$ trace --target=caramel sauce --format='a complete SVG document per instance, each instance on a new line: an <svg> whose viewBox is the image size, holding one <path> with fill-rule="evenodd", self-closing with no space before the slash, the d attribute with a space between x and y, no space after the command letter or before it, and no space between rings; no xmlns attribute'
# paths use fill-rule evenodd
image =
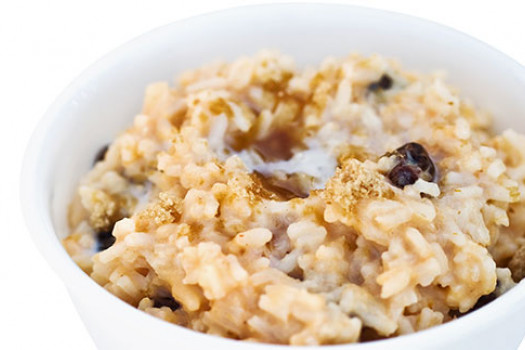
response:
<svg viewBox="0 0 525 350"><path fill-rule="evenodd" d="M254 171L252 177L260 189L258 194L266 198L270 199L286 201L295 198L305 198L309 196L309 193L307 192L297 184L298 182L293 179L288 178L285 180L281 180L274 177L267 177L256 171Z"/></svg>
<svg viewBox="0 0 525 350"><path fill-rule="evenodd" d="M262 156L264 160L289 160L293 155L292 149L295 143L291 135L287 132L283 130L275 130L263 139L257 141L253 144L253 148Z"/></svg>

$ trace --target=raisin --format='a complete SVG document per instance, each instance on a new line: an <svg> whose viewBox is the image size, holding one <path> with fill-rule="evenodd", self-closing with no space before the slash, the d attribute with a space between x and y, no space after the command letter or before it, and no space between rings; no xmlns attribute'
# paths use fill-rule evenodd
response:
<svg viewBox="0 0 525 350"><path fill-rule="evenodd" d="M181 306L173 297L170 292L164 289L160 289L155 297L153 297L154 307L156 308L167 307L174 311L178 310Z"/></svg>
<svg viewBox="0 0 525 350"><path fill-rule="evenodd" d="M415 183L419 177L418 171L415 167L402 164L398 164L389 172L388 177L393 184L398 187L402 188L408 185Z"/></svg>
<svg viewBox="0 0 525 350"><path fill-rule="evenodd" d="M390 89L393 85L393 79L387 74L382 74L379 80L374 82L370 83L368 87L368 90L375 92L379 90L386 90Z"/></svg>
<svg viewBox="0 0 525 350"><path fill-rule="evenodd" d="M107 249L110 247L115 243L116 239L113 235L111 231L101 231L96 234L96 239L97 245L96 243L97 251L100 251L99 252Z"/></svg>
<svg viewBox="0 0 525 350"><path fill-rule="evenodd" d="M104 159L109 148L109 145L105 145L97 152L94 159L93 164L94 165L100 161L104 160Z"/></svg>
<svg viewBox="0 0 525 350"><path fill-rule="evenodd" d="M492 292L492 293L485 295L481 296L473 307L469 310L464 313L459 312L459 310L457 310L453 309L449 311L449 315L453 318L458 318L465 315L477 310L488 304L493 301L497 298L496 292Z"/></svg>
<svg viewBox="0 0 525 350"><path fill-rule="evenodd" d="M361 334L359 340L359 342L368 342L382 339L381 335L373 328L364 326L362 329Z"/></svg>
<svg viewBox="0 0 525 350"><path fill-rule="evenodd" d="M422 145L418 143L414 142L410 142L397 149L396 152L402 157L403 157L407 164L414 166L422 170L420 177L427 181L431 181L434 179L436 171L435 166L430 157L428 153Z"/></svg>
<svg viewBox="0 0 525 350"><path fill-rule="evenodd" d="M459 310L455 309L450 309L448 313L448 314L451 318L456 319L466 314L467 313L461 313Z"/></svg>
<svg viewBox="0 0 525 350"><path fill-rule="evenodd" d="M471 312L477 310L482 307L493 301L498 297L496 295L493 291L492 293L485 295L481 296L473 307L472 306Z"/></svg>
<svg viewBox="0 0 525 350"><path fill-rule="evenodd" d="M430 156L423 146L415 142L410 142L400 147L391 153L387 154L387 156L396 155L396 164L389 172L388 177L395 186L402 188L407 185L413 184L420 178L426 181L436 181L436 168Z"/></svg>

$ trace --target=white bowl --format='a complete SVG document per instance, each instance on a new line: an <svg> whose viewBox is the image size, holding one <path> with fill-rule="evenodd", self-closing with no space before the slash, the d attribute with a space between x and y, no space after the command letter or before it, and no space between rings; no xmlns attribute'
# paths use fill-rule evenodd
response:
<svg viewBox="0 0 525 350"><path fill-rule="evenodd" d="M449 72L449 82L461 89L462 94L494 114L497 129L512 127L524 133L525 125L519 120L525 108L525 69L503 54L468 36L436 24L399 14L341 5L288 4L244 7L193 18L168 25L148 33L117 49L96 63L73 82L50 108L35 131L26 154L23 170L21 193L27 224L41 252L64 281L77 308L98 347L105 349L136 349L159 348L190 349L276 349L282 347L229 340L199 333L161 321L129 306L100 287L77 267L64 250L59 240L67 234L66 209L78 179L90 168L93 157L98 148L130 124L133 116L140 110L144 89L147 83L162 80L171 80L178 73L217 58L233 59L242 54L251 54L262 48L276 48L295 57L300 64L317 63L327 55L342 56L354 51L366 54L376 53L396 58L408 69L427 71L443 69ZM416 334L362 344L333 346L329 349L466 349L516 349L525 332L525 283L520 283L517 287L487 306L460 319Z"/></svg>

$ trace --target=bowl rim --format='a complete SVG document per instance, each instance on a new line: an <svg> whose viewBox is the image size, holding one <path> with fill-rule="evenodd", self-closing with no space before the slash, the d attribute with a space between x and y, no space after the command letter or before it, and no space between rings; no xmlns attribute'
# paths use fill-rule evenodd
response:
<svg viewBox="0 0 525 350"><path fill-rule="evenodd" d="M130 322L149 323L154 327L168 335L177 329L185 336L204 341L212 339L213 343L221 343L235 349L261 349L275 347L286 349L302 349L303 347L284 345L254 343L229 339L202 333L158 319L131 306L107 291L93 280L78 267L66 252L56 234L51 219L51 198L46 198L44 186L35 174L41 164L45 163L44 146L49 138L49 130L60 121L60 107L69 101L74 92L87 83L91 77L102 71L136 48L151 37L157 34L199 19L204 19L227 13L238 13L258 11L262 9L277 8L282 11L292 9L296 7L329 8L336 10L341 7L365 14L394 18L409 22L429 30L440 31L468 41L496 57L502 62L511 65L514 72L525 82L525 68L512 58L489 45L460 31L433 21L397 12L368 7L336 3L275 3L240 6L205 13L175 21L150 30L130 40L107 53L79 74L59 95L40 119L32 133L24 154L20 180L20 200L25 223L35 245L61 279L68 289L85 289L87 294L92 294L114 304L129 318ZM410 334L370 342L334 345L330 345L330 349L342 349L350 346L356 349L368 349L407 345L418 343L424 339L455 336L460 337L467 329L486 326L488 321L500 319L513 310L513 305L525 301L525 283L520 283L504 295L485 306L456 320ZM311 348L328 349L326 345Z"/></svg>

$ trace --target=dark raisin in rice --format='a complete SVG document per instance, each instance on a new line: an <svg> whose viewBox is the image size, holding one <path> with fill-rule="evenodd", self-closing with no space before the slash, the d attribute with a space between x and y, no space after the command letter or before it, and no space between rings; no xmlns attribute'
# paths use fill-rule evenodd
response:
<svg viewBox="0 0 525 350"><path fill-rule="evenodd" d="M497 297L495 292L485 295L481 296L476 303L471 309L464 313L459 312L459 310L451 310L449 311L449 315L453 318L458 318L465 315L477 310L483 307L496 299Z"/></svg>
<svg viewBox="0 0 525 350"><path fill-rule="evenodd" d="M471 310L468 310L471 312L477 310L482 307L488 304L493 301L498 297L496 295L493 291L492 293L485 295L481 296Z"/></svg>
<svg viewBox="0 0 525 350"><path fill-rule="evenodd" d="M105 145L96 153L93 164L94 165L100 161L104 160L104 159L109 148L109 145Z"/></svg>
<svg viewBox="0 0 525 350"><path fill-rule="evenodd" d="M410 142L397 149L396 152L405 160L407 164L414 166L418 168L422 171L421 177L427 181L431 181L434 179L436 171L435 170L435 166L430 157L428 153L422 145L418 143L414 142Z"/></svg>
<svg viewBox="0 0 525 350"><path fill-rule="evenodd" d="M101 231L96 234L96 247L99 252L107 249L113 245L117 239L112 235L112 231Z"/></svg>
<svg viewBox="0 0 525 350"><path fill-rule="evenodd" d="M415 183L419 177L417 169L411 166L400 164L396 166L389 172L388 177L393 184L398 187L402 188L408 185Z"/></svg>
<svg viewBox="0 0 525 350"><path fill-rule="evenodd" d="M153 298L154 306L156 308L167 307L174 311L178 310L180 308L180 304L170 295L166 295L163 293L160 295L158 295Z"/></svg>
<svg viewBox="0 0 525 350"><path fill-rule="evenodd" d="M389 172L388 177L395 186L402 188L407 185L413 184L420 178L426 181L436 181L436 168L430 156L423 146L418 143L410 142L400 147L386 156L396 155L396 164Z"/></svg>
<svg viewBox="0 0 525 350"><path fill-rule="evenodd" d="M379 80L371 83L368 87L368 90L375 92L375 91L382 90L386 90L390 89L393 85L393 80L389 75L385 73L386 74L382 74Z"/></svg>

